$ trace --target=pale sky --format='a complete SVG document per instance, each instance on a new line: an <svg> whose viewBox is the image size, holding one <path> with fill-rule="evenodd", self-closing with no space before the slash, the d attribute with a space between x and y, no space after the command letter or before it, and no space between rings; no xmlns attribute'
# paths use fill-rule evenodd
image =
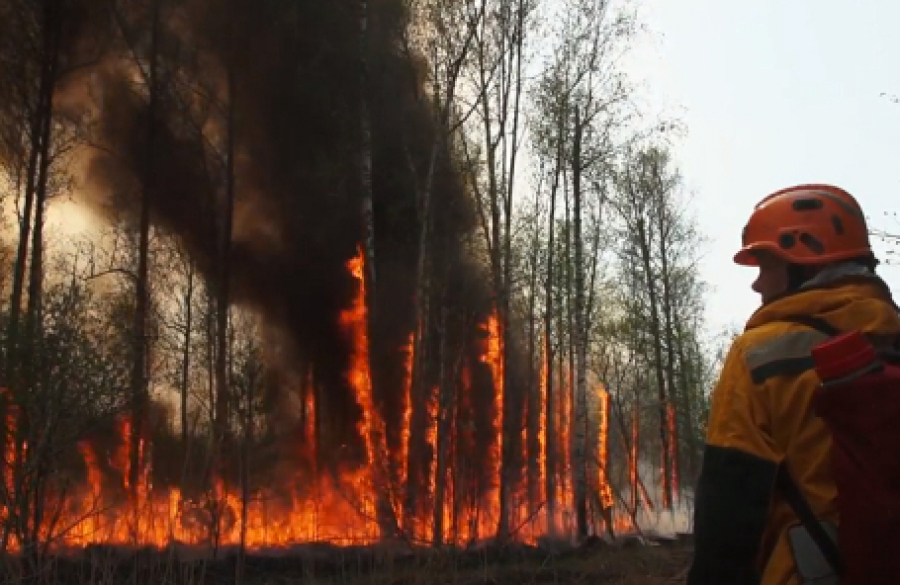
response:
<svg viewBox="0 0 900 585"><path fill-rule="evenodd" d="M711 329L730 323L742 324L760 302L749 288L756 270L735 266L730 260L740 242L741 230L754 204L769 192L798 183L820 182L837 184L855 195L869 216L872 226L900 232L900 224L883 214L900 210L900 106L881 96L882 92L900 94L900 39L895 30L900 18L900 3L893 0L859 0L853 3L836 0L638 0L638 8L655 39L642 41L635 52L636 72L645 80L653 105L679 117L687 126L687 136L676 145L675 154L689 190L694 193L694 210L702 230L711 239L702 268L704 279L716 288L707 305ZM880 271L897 295L900 291L900 267L881 266ZM874 244L883 261L885 247L877 240Z"/></svg>

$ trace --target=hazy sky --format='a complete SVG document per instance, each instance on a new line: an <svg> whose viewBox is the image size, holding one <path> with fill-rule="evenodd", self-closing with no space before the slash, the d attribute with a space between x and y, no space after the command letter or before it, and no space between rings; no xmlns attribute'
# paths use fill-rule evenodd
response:
<svg viewBox="0 0 900 585"><path fill-rule="evenodd" d="M900 106L881 96L883 92L900 94L900 39L895 30L900 18L900 3L895 0L859 0L854 3L836 0L639 0L639 9L654 39L641 42L636 52L637 72L644 79L654 105L682 118L689 132L675 149L687 186L695 195L693 207L702 229L711 240L702 266L704 278L715 287L707 308L712 328L733 322L741 325L758 305L758 298L749 288L756 270L732 265L731 258L740 242L741 230L753 205L769 192L798 183L823 182L840 185L858 197L875 227L900 229L894 219L883 215L900 209ZM897 295L900 291L900 267L882 267L882 273Z"/></svg>

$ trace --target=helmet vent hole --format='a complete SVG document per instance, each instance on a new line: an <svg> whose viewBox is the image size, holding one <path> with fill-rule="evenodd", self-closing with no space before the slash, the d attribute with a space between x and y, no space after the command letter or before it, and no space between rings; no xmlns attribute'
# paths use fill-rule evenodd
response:
<svg viewBox="0 0 900 585"><path fill-rule="evenodd" d="M806 211L812 211L820 209L823 207L823 203L821 199L817 198L803 198L793 201L792 206L794 210L799 212Z"/></svg>
<svg viewBox="0 0 900 585"><path fill-rule="evenodd" d="M781 248L787 250L793 247L796 242L795 237L791 234L782 234L779 238L778 243Z"/></svg>
<svg viewBox="0 0 900 585"><path fill-rule="evenodd" d="M824 253L825 249L821 241L811 235L807 233L802 233L799 238L799 241L802 243L814 253L816 254L820 254Z"/></svg>
<svg viewBox="0 0 900 585"><path fill-rule="evenodd" d="M840 218L833 214L831 219L834 229L837 235L844 235L844 229L843 224Z"/></svg>

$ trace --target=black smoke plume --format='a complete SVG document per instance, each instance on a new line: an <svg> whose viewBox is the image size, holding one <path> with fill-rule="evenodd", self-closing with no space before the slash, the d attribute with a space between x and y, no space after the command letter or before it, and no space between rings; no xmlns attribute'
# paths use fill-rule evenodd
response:
<svg viewBox="0 0 900 585"><path fill-rule="evenodd" d="M152 222L178 237L213 286L217 272L217 222L225 185L223 152L228 71L233 78L236 188L235 238L230 258L233 302L253 308L263 316L270 338L284 345L269 377L273 423L297 424L283 391L312 370L315 381L322 438L319 453L324 461L340 461L347 445L361 446L356 426L361 414L345 378L350 354L349 342L339 325L339 312L348 307L358 290L346 267L363 239L359 161L361 85L358 2L349 0L276 2L251 0L190 0L164 3L158 48L158 96L152 157L148 158L149 112L146 83L151 42L148 7L130 8L110 21L111 30L125 30L117 58L106 59L92 72L98 139L104 149L91 160L90 175L96 191L135 212L146 162L152 160ZM402 351L412 331L418 239L417 184L423 183L437 127L415 74L417 66L400 49L405 17L400 0L370 1L368 101L372 124L377 293L372 363L377 399L387 423L389 446L398 444L399 400L405 374ZM459 382L465 363L471 383L468 410L458 412L475 427L460 447L469 449L468 458L483 468L491 432L494 391L489 370L478 360L485 333L478 326L486 321L492 305L486 271L467 246L477 228L474 207L448 150L439 152L432 206L434 221L428 267L432 293L428 318L424 389L438 384L440 335L446 336L445 366ZM298 433L289 433L281 446L283 456L298 452ZM442 305L449 307L447 328L439 332Z"/></svg>

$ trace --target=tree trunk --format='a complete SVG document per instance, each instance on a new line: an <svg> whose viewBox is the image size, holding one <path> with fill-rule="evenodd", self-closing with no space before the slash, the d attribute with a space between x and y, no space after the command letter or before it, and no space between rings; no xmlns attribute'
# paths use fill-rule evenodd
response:
<svg viewBox="0 0 900 585"><path fill-rule="evenodd" d="M235 118L236 102L235 58L237 49L234 29L235 23L229 22L232 28L230 38L231 45L226 75L227 91L226 169L224 201L219 213L218 274L216 293L216 353L215 376L216 380L215 436L216 465L222 466L220 455L225 452L229 434L229 420L231 412L231 399L228 375L228 338L230 295L230 272L234 201L235 203L235 171L234 167L236 122Z"/></svg>
<svg viewBox="0 0 900 585"><path fill-rule="evenodd" d="M574 412L574 445L573 462L575 469L575 498L577 538L582 539L587 537L587 467L586 454L587 432L587 367L586 358L587 342L585 334L583 249L582 232L582 196L581 165L582 127L579 108L574 108L574 128L572 158L573 199L574 291L574 328L572 332L576 355L575 365Z"/></svg>
<svg viewBox="0 0 900 585"><path fill-rule="evenodd" d="M677 421L675 406L677 398L676 392L675 373L676 364L675 360L676 344L674 329L675 313L674 315L673 278L670 263L670 237L673 227L669 219L669 212L665 199L666 195L662 181L656 181L658 186L657 199L654 211L657 217L659 237L659 253L661 265L660 279L662 286L662 305L664 316L664 328L666 344L666 360L665 367L666 381L669 391L669 399L667 403L667 419L671 418L673 427L669 429L670 453L670 477L668 481L670 488L668 496L671 505L675 494L674 486L680 466L678 462L679 454L678 444L675 437L671 436ZM654 165L654 174L658 176L660 169Z"/></svg>
<svg viewBox="0 0 900 585"><path fill-rule="evenodd" d="M512 220L520 118L520 102L523 89L522 68L526 10L525 3L521 0L514 6L515 16L511 37L514 41L509 49L509 68L515 72L511 75L512 108L510 112L512 123L508 153L503 159L508 161L508 168L505 174L504 203L503 258L503 286L500 300L502 305L500 320L502 345L503 415L502 426L503 432L500 498L500 526L504 530L497 530L503 541L508 535L513 487L519 485L522 474L522 460L518 455L522 450L519 428L524 403L519 392L512 392L511 372L508 366L511 362L512 350L510 309L512 290Z"/></svg>
<svg viewBox="0 0 900 585"><path fill-rule="evenodd" d="M428 257L431 222L431 199L434 174L439 146L438 139L436 138L430 155L427 175L418 201L419 221L419 244L416 267L415 312L413 351L413 362L411 376L410 402L412 427L410 431L410 447L407 452L406 473L407 482L404 497L404 531L410 530L411 526L405 524L415 515L418 485L414 479L417 469L417 462L421 460L421 454L424 437L420 430L424 429L424 419L427 409L424 398L425 392L424 383L425 343L430 303L430 281L428 271Z"/></svg>
<svg viewBox="0 0 900 585"><path fill-rule="evenodd" d="M554 292L553 288L555 263L555 221L556 205L562 161L561 135L557 145L557 156L550 196L550 203L548 224L547 273L544 289L545 303L544 326L546 371L544 380L545 388L545 398L543 426L545 439L544 450L545 469L544 473L547 525L547 534L554 537L556 530L556 475L558 467L557 446L557 435L559 431L555 424L557 413L554 407L554 366L555 362L553 330L554 310Z"/></svg>
<svg viewBox="0 0 900 585"><path fill-rule="evenodd" d="M369 94L368 47L368 0L360 0L359 60L360 68L360 172L362 199L362 217L365 234L364 248L365 252L365 270L366 290L371 300L376 298L375 292L376 278L374 213L372 181L372 147L371 124L368 100ZM374 302L367 302L370 321L374 316Z"/></svg>
<svg viewBox="0 0 900 585"><path fill-rule="evenodd" d="M432 542L433 546L439 546L443 543L444 522L444 509L446 482L448 453L450 442L450 430L452 419L452 401L451 384L447 374L447 343L448 331L447 326L449 310L445 302L441 310L441 326L440 330L441 340L437 432L435 471L435 488L432 521L433 529Z"/></svg>
<svg viewBox="0 0 900 585"><path fill-rule="evenodd" d="M26 385L30 388L38 382L37 377L38 366L37 362L38 340L41 334L41 312L44 264L44 232L45 218L48 195L47 189L52 155L51 151L52 137L53 100L52 91L48 97L47 110L42 120L37 181L34 197L34 227L33 225L28 295L25 322L25 348L24 357L19 365L24 369ZM58 8L52 4L46 9L55 13L48 17L49 34L54 37L49 66L49 75L55 80L57 73L59 57L60 14L57 13Z"/></svg>
<svg viewBox="0 0 900 585"><path fill-rule="evenodd" d="M22 356L20 352L20 323L32 226L36 193L39 187L40 168L44 166L44 159L49 155L50 147L44 140L49 137L49 128L53 112L53 96L56 85L56 64L59 58L58 36L61 23L57 13L58 6L56 0L46 0L42 6L42 29L43 40L40 60L41 72L34 110L29 121L29 142L30 148L27 166L23 210L19 228L19 238L13 275L5 369L8 383L12 388L14 397L23 391L23 381L19 379Z"/></svg>
<svg viewBox="0 0 900 585"><path fill-rule="evenodd" d="M194 265L191 259L187 258L187 286L185 294L185 326L182 353L181 390L180 394L181 402L181 417L182 437L183 445L187 447L189 435L189 422L188 415L190 378L191 336L193 322Z"/></svg>
<svg viewBox="0 0 900 585"><path fill-rule="evenodd" d="M684 437L688 459L688 477L692 485L699 471L697 463L698 448L696 442L693 415L692 394L691 390L697 382L692 374L685 349L685 338L686 334L680 326L677 334L678 346L678 354L681 407L685 430Z"/></svg>
<svg viewBox="0 0 900 585"><path fill-rule="evenodd" d="M535 236L531 253L531 270L529 281L528 322L528 354L529 374L526 392L527 401L526 406L527 415L526 428L527 475L528 479L527 493L528 507L532 512L538 510L541 478L540 458L542 457L540 435L541 414L543 407L540 389L542 382L543 369L539 364L543 363L543 356L538 360L538 332L537 301L539 253L540 249L538 237ZM534 369L537 365L537 376Z"/></svg>
<svg viewBox="0 0 900 585"><path fill-rule="evenodd" d="M142 193L140 205L138 263L135 286L135 304L133 342L133 360L131 376L131 422L129 474L130 497L134 498L140 473L140 438L143 432L146 403L148 399L147 362L147 321L149 309L149 249L151 214L151 201L155 194L156 170L155 156L158 108L158 52L160 17L160 0L153 0L152 9L151 37L148 89L149 97L147 123L146 148L142 180Z"/></svg>
<svg viewBox="0 0 900 585"><path fill-rule="evenodd" d="M250 478L251 446L253 439L253 396L256 383L255 369L249 377L244 394L243 440L241 446L241 509L240 532L240 543L236 568L235 582L239 585L242 581L245 567L246 547L250 493ZM256 368L255 362L250 363L249 368ZM251 355L246 359L253 360L256 356Z"/></svg>
<svg viewBox="0 0 900 585"><path fill-rule="evenodd" d="M662 455L662 509L670 509L672 501L671 470L669 454L669 437L667 421L668 416L667 403L666 380L663 362L663 351L662 344L663 330L659 313L659 304L656 281L652 266L650 237L644 218L639 216L636 223L637 234L645 280L645 284L649 298L651 318L652 343L655 363L655 370L658 395L659 427L661 451Z"/></svg>

